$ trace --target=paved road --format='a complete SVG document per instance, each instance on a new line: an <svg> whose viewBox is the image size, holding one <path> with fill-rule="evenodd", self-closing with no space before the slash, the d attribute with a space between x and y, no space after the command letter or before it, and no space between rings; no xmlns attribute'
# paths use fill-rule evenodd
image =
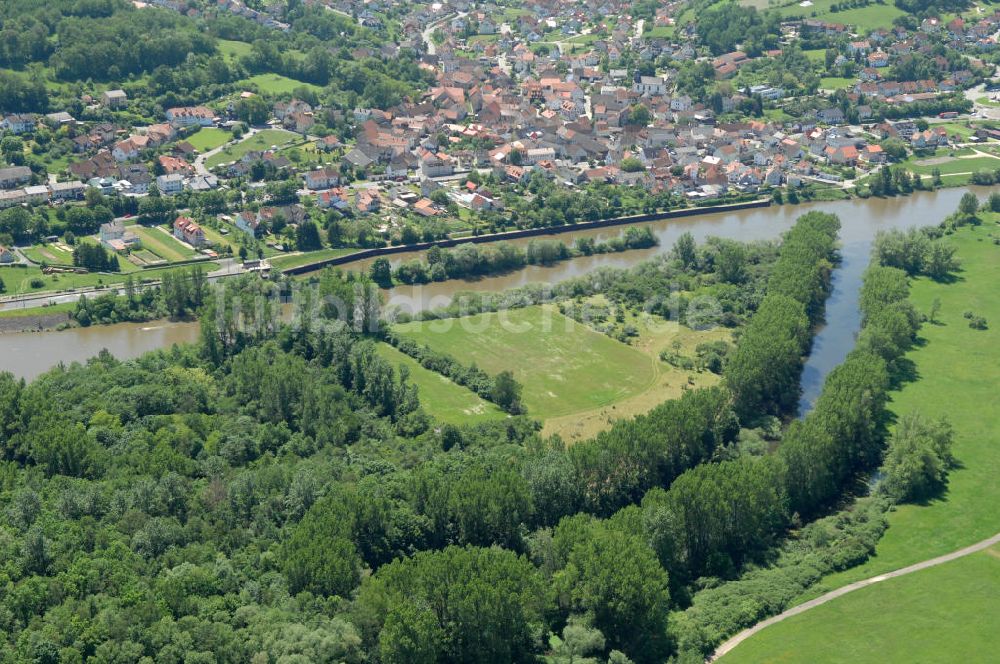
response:
<svg viewBox="0 0 1000 664"><path fill-rule="evenodd" d="M422 38L425 44L428 55L436 55L436 46L433 40L433 32L437 27L454 18L461 18L467 16L468 12L459 12L456 14L454 13L448 14L429 24L422 33Z"/></svg>
<svg viewBox="0 0 1000 664"><path fill-rule="evenodd" d="M728 653L745 640L767 627L826 603L832 600L859 589L864 588L889 579L899 577L955 560L986 549L1000 543L1000 533L965 548L893 571L850 584L792 608L760 623L737 634L719 646L716 650L706 661L713 662Z"/></svg>

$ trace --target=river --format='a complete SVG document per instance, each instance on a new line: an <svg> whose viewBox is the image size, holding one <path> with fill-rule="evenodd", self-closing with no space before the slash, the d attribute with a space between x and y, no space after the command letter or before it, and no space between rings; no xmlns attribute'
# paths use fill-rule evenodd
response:
<svg viewBox="0 0 1000 664"><path fill-rule="evenodd" d="M627 267L669 250L680 235L689 231L699 242L712 235L746 241L775 238L792 226L797 216L815 209L836 214L841 218L842 262L833 275L833 290L826 309L826 324L819 330L803 373L801 410L808 410L819 392L826 374L841 362L852 347L859 328L858 291L874 237L879 230L937 224L956 209L961 195L970 189L956 188L892 199L870 199L778 206L667 220L647 223L659 240L659 246L621 253L577 258L546 267L532 266L512 273L469 281L455 281L391 288L386 303L411 312L446 305L458 290L497 291L539 282L553 283L584 274L600 266ZM131 358L156 348L194 341L198 335L198 323L160 322L125 324L55 331L0 334L0 368L30 380L55 365L85 360L105 348L118 358ZM613 238L622 232L621 226L565 233L555 236L570 244L578 237ZM405 253L392 256L393 265L419 255ZM361 261L344 269L366 269L371 261ZM984 198L990 189L973 187L976 194ZM530 240L522 239L510 242L524 245Z"/></svg>

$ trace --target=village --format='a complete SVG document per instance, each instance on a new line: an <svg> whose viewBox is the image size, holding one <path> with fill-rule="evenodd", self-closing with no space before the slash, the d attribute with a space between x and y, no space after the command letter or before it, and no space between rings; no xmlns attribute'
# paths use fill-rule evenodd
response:
<svg viewBox="0 0 1000 664"><path fill-rule="evenodd" d="M768 197L775 201L885 194L877 171L901 162L892 193L934 186L1000 169L1000 154L987 145L1000 136L987 116L994 104L985 94L993 75L1000 11L974 21L925 19L912 30L900 25L861 32L853 26L807 18L782 22L771 47L713 53L719 46L698 35L696 22L677 23L688 3L669 3L638 19L624 2L571 3L546 0L510 7L458 2L407 5L402 13L389 2L371 2L361 14L348 1L325 5L378 35L392 15L398 39L381 41L382 54L415 53L428 88L387 108L327 106L307 85L278 93L255 85L193 106L166 107L153 123L128 122L138 101L120 87L83 97L85 120L66 111L6 114L0 124L8 144L0 174L0 208L49 209L84 199L114 212L97 215L88 231L108 249L127 256L142 249L142 238L130 226L152 222L183 245L163 252L151 245L131 263L145 268L194 256L286 257L286 265L309 262L302 254L495 232L506 228L556 225L616 215ZM58 142L69 152L56 166L26 165L22 154L39 155ZM4 245L38 242L53 235L1 229ZM215 11L254 12L231 0ZM272 30L285 31L289 25L251 15ZM788 73L804 62L807 68L799 77Z"/></svg>

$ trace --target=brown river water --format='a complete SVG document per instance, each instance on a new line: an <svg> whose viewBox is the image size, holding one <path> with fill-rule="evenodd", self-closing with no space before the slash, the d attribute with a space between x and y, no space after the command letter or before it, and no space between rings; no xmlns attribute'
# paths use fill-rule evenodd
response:
<svg viewBox="0 0 1000 664"><path fill-rule="evenodd" d="M446 305L458 291L498 291L534 283L554 283L584 274L601 266L628 267L669 250L680 235L688 231L699 241L715 236L747 241L776 238L790 227L799 215L814 209L839 215L842 225L841 238L843 262L834 274L834 289L827 307L827 325L819 332L803 376L802 410L808 409L829 370L841 362L853 344L858 325L857 300L860 277L867 264L872 241L879 230L937 224L956 209L962 194L969 189L955 188L892 199L869 199L777 206L647 223L661 242L658 247L621 253L577 258L548 267L530 266L516 272L469 281L459 280L394 288L387 293L387 304L410 312ZM57 331L0 334L0 369L30 380L57 364L83 361L106 349L121 359L133 358L151 350L194 341L198 336L198 323L156 321L147 323L98 326ZM622 233L622 226L563 233L555 237L569 244L579 237L612 238ZM403 253L391 257L394 265L419 255ZM343 269L366 269L371 261L360 261ZM983 199L990 189L972 188ZM526 244L529 239L511 240L515 244Z"/></svg>

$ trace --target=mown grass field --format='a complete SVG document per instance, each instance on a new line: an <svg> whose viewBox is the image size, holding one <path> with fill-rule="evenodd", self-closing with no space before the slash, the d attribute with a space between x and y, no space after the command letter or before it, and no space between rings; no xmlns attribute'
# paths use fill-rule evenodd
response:
<svg viewBox="0 0 1000 664"><path fill-rule="evenodd" d="M905 14L893 4L888 2L884 4L872 4L866 7L852 9L836 12L831 11L832 6L844 4L837 0L812 0L811 6L802 7L798 1L783 4L779 9L780 13L785 17L815 18L833 23L840 23L855 26L859 32L865 33L878 28L890 28L894 19Z"/></svg>
<svg viewBox="0 0 1000 664"><path fill-rule="evenodd" d="M815 49L811 50L803 50L803 54L812 62L819 63L825 65L826 51L825 49Z"/></svg>
<svg viewBox="0 0 1000 664"><path fill-rule="evenodd" d="M224 129L212 127L199 129L200 130L186 139L191 145L201 152L205 152L221 146L233 138L232 133Z"/></svg>
<svg viewBox="0 0 1000 664"><path fill-rule="evenodd" d="M400 334L454 357L465 364L475 364L492 375L509 369L523 386L523 400L531 416L542 420L605 406L637 394L649 388L656 376L650 359L641 352L573 321L550 308L531 307L527 308L441 321L408 323L395 327Z"/></svg>
<svg viewBox="0 0 1000 664"><path fill-rule="evenodd" d="M301 266L317 261L337 257L357 251L359 249L351 248L327 248L309 252L277 256L268 260L274 269L283 269Z"/></svg>
<svg viewBox="0 0 1000 664"><path fill-rule="evenodd" d="M960 173L971 173L981 169L994 170L1000 168L1000 158L988 156L974 156L976 157L954 158L941 157L927 158L911 158L902 163L909 171L923 175L930 175L937 168L943 176Z"/></svg>
<svg viewBox="0 0 1000 664"><path fill-rule="evenodd" d="M159 228L152 228L136 225L128 227L128 229L137 234L141 240L143 248L171 262L186 260L196 257L198 254Z"/></svg>
<svg viewBox="0 0 1000 664"><path fill-rule="evenodd" d="M232 60L249 55L253 46L249 43L240 41L219 39L217 42L218 49L221 54Z"/></svg>
<svg viewBox="0 0 1000 664"><path fill-rule="evenodd" d="M853 87L857 79L837 77L824 77L820 79L820 88L827 90L838 90Z"/></svg>
<svg viewBox="0 0 1000 664"><path fill-rule="evenodd" d="M660 360L660 351L669 350L693 358L697 344L731 337L730 331L723 328L697 332L646 314L626 313L625 322L635 327L639 334L627 345L559 314L555 307L543 306L504 312L504 323L493 313L445 322L403 324L395 330L469 364L473 363L492 374L509 369L523 386L523 399L531 416L543 422L543 436L558 434L568 443L586 439L609 427L613 421L647 412L661 402L680 397L686 390L717 384L719 377L709 372L676 368ZM599 295L594 303L606 304Z"/></svg>
<svg viewBox="0 0 1000 664"><path fill-rule="evenodd" d="M975 130L973 127L965 123L959 122L945 122L943 123L933 123L933 127L944 127L950 136L957 134L966 140L974 134Z"/></svg>
<svg viewBox="0 0 1000 664"><path fill-rule="evenodd" d="M459 425L506 417L505 413L494 404L485 400L466 388L456 384L439 374L423 367L414 359L385 343L378 343L377 352L396 369L402 364L410 370L410 381L417 386L420 401L424 410L442 422Z"/></svg>
<svg viewBox="0 0 1000 664"><path fill-rule="evenodd" d="M29 260L39 264L43 263L65 265L72 265L73 257L72 251L66 251L54 244L46 244L44 245L34 245L22 248L21 251Z"/></svg>
<svg viewBox="0 0 1000 664"><path fill-rule="evenodd" d="M865 564L824 578L800 602L847 584L952 551L1000 532L1000 411L997 407L997 386L1000 382L1000 362L996 361L1000 340L1000 300L994 295L1000 279L1000 246L993 243L992 236L1000 236L999 215L987 214L981 227L961 229L947 240L956 245L964 267L955 283L939 283L923 278L914 281L912 300L919 312L928 312L936 298L942 303L937 323L922 326L920 344L905 357L912 362L913 379L892 395L890 410L896 415L917 411L928 417L946 416L956 430L953 451L959 465L950 472L947 490L940 496L923 504L901 505L889 515L890 527L877 547L876 555ZM870 591L881 610L863 614L872 625L861 630L852 614L864 609L865 603L851 595L760 633L735 650L724 662L797 661L833 661L832 656L848 652L864 654L854 657L840 656L837 661L986 661L976 657L961 657L962 648L976 647L979 654L1000 650L1000 634L991 628L985 635L972 635L966 622L982 622L1000 608L1000 594L993 590L994 602L988 611L980 604L967 614L961 597L975 590L971 588L953 595L954 584L1000 584L1000 567L975 579L943 579L937 583L932 572L921 572L910 579L924 579L928 601L910 604L895 602L882 585L857 593L861 599ZM922 638L921 628L932 628L921 619L925 612L947 625L946 635L938 630L944 648L957 647L956 651L933 649L919 657L907 657L911 641ZM988 319L988 330L972 330L963 315L967 310ZM811 656L833 641L841 648L817 659ZM761 657L795 652L796 659Z"/></svg>
<svg viewBox="0 0 1000 664"><path fill-rule="evenodd" d="M228 147L207 159L205 163L208 168L212 168L221 164L235 161L249 152L266 150L274 146L282 146L299 137L295 133L280 129L265 129L232 146Z"/></svg>
<svg viewBox="0 0 1000 664"><path fill-rule="evenodd" d="M806 662L813 664L850 662L854 664L897 664L995 661L999 638L993 620L1000 605L1000 548L995 547L958 560L859 590L770 627L741 645L721 660L722 664L786 664Z"/></svg>
<svg viewBox="0 0 1000 664"><path fill-rule="evenodd" d="M646 313L638 314L627 312L625 322L634 326L638 333L629 346L645 354L653 369L654 377L647 389L609 405L546 420L543 429L543 435L559 434L569 443L585 440L610 427L614 420L633 416L647 412L664 401L681 397L685 391L717 384L720 377L707 371L687 370L674 367L660 360L660 351L668 350L693 358L697 345L711 341L732 339L730 330L721 327L703 331L697 331ZM597 296L591 300L602 302L604 298Z"/></svg>

